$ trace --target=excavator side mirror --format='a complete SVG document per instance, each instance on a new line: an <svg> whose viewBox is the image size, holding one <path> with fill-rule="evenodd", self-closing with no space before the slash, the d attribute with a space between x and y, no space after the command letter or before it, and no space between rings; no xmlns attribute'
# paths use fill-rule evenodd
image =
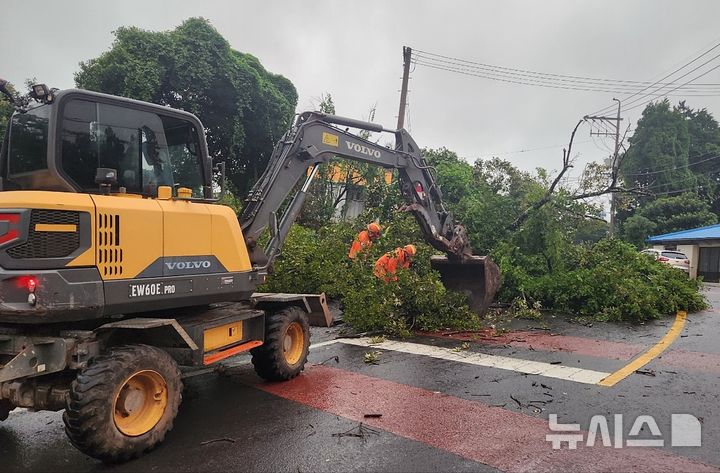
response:
<svg viewBox="0 0 720 473"><path fill-rule="evenodd" d="M111 186L117 184L117 170L110 168L97 168L96 173L95 179L95 183L100 186L101 193L106 195L110 193Z"/></svg>
<svg viewBox="0 0 720 473"><path fill-rule="evenodd" d="M226 169L225 162L219 162L212 168L213 172L220 173L220 195L217 197L220 201L224 197L225 193L226 185Z"/></svg>

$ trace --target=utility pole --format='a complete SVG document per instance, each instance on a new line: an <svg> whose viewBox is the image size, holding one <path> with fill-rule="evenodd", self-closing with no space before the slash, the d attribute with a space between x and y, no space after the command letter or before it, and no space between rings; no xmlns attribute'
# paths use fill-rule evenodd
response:
<svg viewBox="0 0 720 473"><path fill-rule="evenodd" d="M398 115L397 130L404 128L404 123L406 108L410 67L412 52L412 48L404 46L403 49L403 62L404 62L400 102Z"/></svg>
<svg viewBox="0 0 720 473"><path fill-rule="evenodd" d="M618 102L617 116L615 121L616 125L615 144L612 166L612 175L613 179L617 180L617 175L619 162L618 158L619 152L620 124L621 102L619 99L613 98L613 100ZM615 216L616 214L616 192L611 192L611 203L610 218L609 235L611 238L615 236L616 228Z"/></svg>
<svg viewBox="0 0 720 473"><path fill-rule="evenodd" d="M616 98L612 99L618 103L617 113L617 117L591 116L585 116L585 120L591 120L606 121L611 123L614 128L614 133L602 132L598 132L594 133L590 131L590 136L610 136L614 134L615 142L613 157L611 165L611 176L615 182L617 177L619 162L620 138L620 123L623 119L620 117L621 111L621 101ZM609 237L614 237L616 232L616 224L615 220L616 208L616 193L612 191L611 196L610 218L609 227Z"/></svg>

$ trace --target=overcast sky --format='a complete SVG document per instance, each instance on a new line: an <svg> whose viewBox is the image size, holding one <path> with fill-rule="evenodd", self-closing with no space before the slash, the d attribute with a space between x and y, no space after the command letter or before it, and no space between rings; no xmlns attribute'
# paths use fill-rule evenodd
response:
<svg viewBox="0 0 720 473"><path fill-rule="evenodd" d="M557 74L640 81L654 81L720 42L720 1L418 1L337 0L315 1L183 1L163 2L124 0L120 2L84 1L59 2L4 0L0 18L0 76L18 85L30 76L57 88L70 88L79 62L95 57L110 48L115 28L132 25L151 30L169 30L193 15L208 18L235 49L256 55L268 70L288 77L299 90L299 110L313 108L322 93L332 93L338 114L365 119L371 106L377 106L376 121L392 128L396 124L398 108L403 46L466 60L507 67ZM617 94L544 88L499 82L415 65L411 77L407 126L420 146L448 147L469 160L497 155L529 171L538 166L556 170L560 162L561 149L577 119L611 103ZM606 158L612 145L612 139L590 139L588 126L576 138L579 163ZM720 119L720 97L691 97L687 103L694 108L705 107ZM720 68L697 81L720 84ZM637 121L641 108L624 113L625 124Z"/></svg>

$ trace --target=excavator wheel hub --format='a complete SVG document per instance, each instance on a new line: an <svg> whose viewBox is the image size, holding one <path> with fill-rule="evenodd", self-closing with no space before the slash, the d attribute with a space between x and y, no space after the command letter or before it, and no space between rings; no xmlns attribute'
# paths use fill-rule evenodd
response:
<svg viewBox="0 0 720 473"><path fill-rule="evenodd" d="M151 370L144 370L136 373L126 380L117 395L114 408L114 420L117 427L123 434L130 436L139 436L149 431L160 421L168 402L168 393L165 381L159 373Z"/></svg>

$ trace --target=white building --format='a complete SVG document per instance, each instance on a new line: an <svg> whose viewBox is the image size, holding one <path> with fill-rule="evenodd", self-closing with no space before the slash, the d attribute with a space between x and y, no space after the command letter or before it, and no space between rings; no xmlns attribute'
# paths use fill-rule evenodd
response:
<svg viewBox="0 0 720 473"><path fill-rule="evenodd" d="M702 276L705 282L720 283L720 224L703 227L659 235L648 238L647 242L653 245L655 249L677 250L685 254L690 259L690 277Z"/></svg>

